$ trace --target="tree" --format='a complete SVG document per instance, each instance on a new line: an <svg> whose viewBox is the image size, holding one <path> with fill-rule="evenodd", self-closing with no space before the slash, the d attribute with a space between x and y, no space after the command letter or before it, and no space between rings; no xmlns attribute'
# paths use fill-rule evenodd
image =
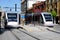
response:
<svg viewBox="0 0 60 40"><path fill-rule="evenodd" d="M57 14L55 10L54 9L51 13L53 17L56 17Z"/></svg>
<svg viewBox="0 0 60 40"><path fill-rule="evenodd" d="M56 16L57 14L55 10L52 10L51 13L53 17L53 22L54 24L54 19L56 19Z"/></svg>

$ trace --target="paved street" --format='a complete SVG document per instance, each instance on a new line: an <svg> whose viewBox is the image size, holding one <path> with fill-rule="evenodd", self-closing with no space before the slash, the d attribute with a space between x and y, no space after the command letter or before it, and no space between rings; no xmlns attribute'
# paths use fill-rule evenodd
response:
<svg viewBox="0 0 60 40"><path fill-rule="evenodd" d="M57 25L52 28L56 29L58 31L60 31L60 25Z"/></svg>
<svg viewBox="0 0 60 40"><path fill-rule="evenodd" d="M13 34L8 30L6 30L1 34L0 35L0 40L17 40Z"/></svg>
<svg viewBox="0 0 60 40"><path fill-rule="evenodd" d="M29 31L27 32L31 33L29 34L39 39L44 40L60 40L60 34L59 33L47 30L47 28L48 28L50 27L46 27L35 25L33 28L33 25L29 25L30 27L30 29L28 29ZM31 28L32 28L34 29L32 30ZM27 27L29 28L28 25ZM31 31L29 30L31 29ZM34 27L35 27L36 28L34 28ZM37 31L37 29L38 29L38 30Z"/></svg>
<svg viewBox="0 0 60 40"><path fill-rule="evenodd" d="M19 29L15 29L15 28L14 29L13 28L12 29L6 29L0 34L0 40L60 40L60 34L47 30L46 28L42 28L41 26L40 27L38 26L33 27L31 26L31 28L28 27L29 29L27 29L27 26L26 29L21 29L20 27ZM27 30L26 30L27 29Z"/></svg>
<svg viewBox="0 0 60 40"><path fill-rule="evenodd" d="M52 31L60 34L60 23L59 25L55 25L55 26L51 28L46 28L50 31Z"/></svg>
<svg viewBox="0 0 60 40"><path fill-rule="evenodd" d="M3 0L5 1L0 0L0 40L60 40L60 0L12 0L14 1L10 0Z"/></svg>
<svg viewBox="0 0 60 40"><path fill-rule="evenodd" d="M10 30L4 30L6 31L1 34L0 35L0 40L36 40L36 39L28 35L21 31L17 29L14 29Z"/></svg>

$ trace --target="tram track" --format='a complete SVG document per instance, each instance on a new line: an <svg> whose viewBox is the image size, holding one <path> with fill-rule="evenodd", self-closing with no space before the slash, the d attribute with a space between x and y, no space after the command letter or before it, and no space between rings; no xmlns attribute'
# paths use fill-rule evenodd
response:
<svg viewBox="0 0 60 40"><path fill-rule="evenodd" d="M20 38L18 38L16 34L10 30L10 31L14 36L17 40L20 40Z"/></svg>
<svg viewBox="0 0 60 40"><path fill-rule="evenodd" d="M39 38L35 37L28 33L22 30L18 29L16 30L20 31L16 33L20 33L21 32L37 40L41 40ZM14 32L13 30L15 29L9 31L15 36L17 40L21 40Z"/></svg>
<svg viewBox="0 0 60 40"><path fill-rule="evenodd" d="M35 37L28 33L19 29L19 31L23 32L24 33L37 40L41 40L39 38Z"/></svg>

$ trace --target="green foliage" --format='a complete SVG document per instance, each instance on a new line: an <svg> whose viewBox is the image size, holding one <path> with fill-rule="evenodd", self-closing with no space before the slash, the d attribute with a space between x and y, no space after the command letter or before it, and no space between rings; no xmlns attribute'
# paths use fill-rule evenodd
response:
<svg viewBox="0 0 60 40"><path fill-rule="evenodd" d="M51 11L52 16L55 17L56 17L57 14L56 11L52 10L54 11Z"/></svg>

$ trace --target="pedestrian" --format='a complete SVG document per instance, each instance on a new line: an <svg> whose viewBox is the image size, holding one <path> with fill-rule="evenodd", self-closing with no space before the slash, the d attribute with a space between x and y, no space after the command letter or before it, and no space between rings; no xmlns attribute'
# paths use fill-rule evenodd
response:
<svg viewBox="0 0 60 40"><path fill-rule="evenodd" d="M56 17L56 24L58 24L58 19L59 21L58 16L58 14Z"/></svg>

